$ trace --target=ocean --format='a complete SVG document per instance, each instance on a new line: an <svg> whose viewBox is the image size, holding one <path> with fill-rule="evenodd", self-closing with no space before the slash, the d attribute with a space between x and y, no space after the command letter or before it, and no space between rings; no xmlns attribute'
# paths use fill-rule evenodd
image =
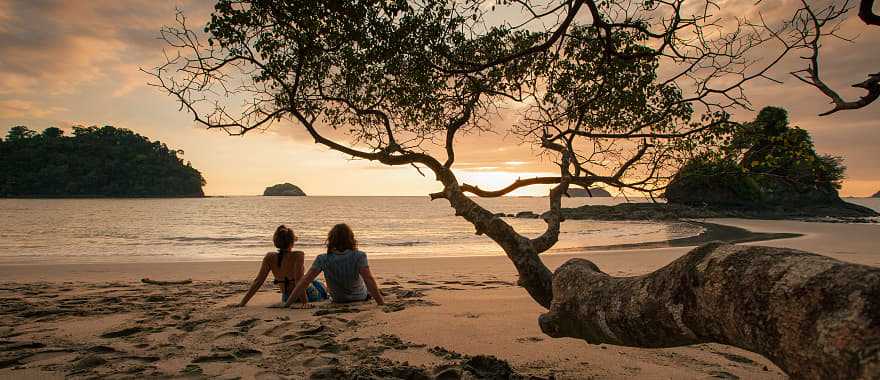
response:
<svg viewBox="0 0 880 380"><path fill-rule="evenodd" d="M280 223L292 228L299 239L294 248L305 251L307 258L322 253L327 231L336 223L347 223L353 228L361 249L373 257L413 257L503 255L503 251L487 237L475 235L473 226L455 215L445 200L430 201L427 197L269 197L253 196L168 199L0 199L0 264L35 263L146 262L258 260L268 251L275 250L270 239L274 230ZM559 242L553 249L570 251L582 247L661 241L698 235L703 231L701 227L681 222L630 222L570 220L563 223ZM503 197L476 200L493 212L514 213L521 211L543 212L547 207L547 198ZM545 224L542 220L506 218L516 229L533 238L543 232ZM586 204L615 204L626 200L619 198L568 198L563 200L565 208ZM879 210L880 200L864 199L848 199Z"/></svg>

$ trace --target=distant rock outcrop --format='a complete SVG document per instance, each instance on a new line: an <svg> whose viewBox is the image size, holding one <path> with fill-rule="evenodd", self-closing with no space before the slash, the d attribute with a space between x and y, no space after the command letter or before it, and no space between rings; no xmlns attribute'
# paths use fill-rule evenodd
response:
<svg viewBox="0 0 880 380"><path fill-rule="evenodd" d="M282 184L277 184L273 186L267 187L264 191L263 196L306 196L306 194L297 186L290 183L284 183Z"/></svg>
<svg viewBox="0 0 880 380"><path fill-rule="evenodd" d="M872 197L876 198L880 198L880 191L879 191L872 196Z"/></svg>
<svg viewBox="0 0 880 380"><path fill-rule="evenodd" d="M607 191L601 188L590 188L589 191L585 189L577 187L573 187L568 189L568 196L573 197L611 197L612 195Z"/></svg>
<svg viewBox="0 0 880 380"><path fill-rule="evenodd" d="M672 179L666 188L665 197L670 204L721 209L736 208L746 210L760 211L772 208L799 211L818 207L852 209L840 199L838 193L845 170L841 158L817 153L811 138L805 129L790 127L785 109L765 106L753 122L740 124L729 137L730 142L719 150L698 155L687 162Z"/></svg>

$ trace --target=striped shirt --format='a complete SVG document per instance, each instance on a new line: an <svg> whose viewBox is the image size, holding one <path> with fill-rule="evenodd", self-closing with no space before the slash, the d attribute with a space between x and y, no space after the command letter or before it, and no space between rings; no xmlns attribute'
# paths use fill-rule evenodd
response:
<svg viewBox="0 0 880 380"><path fill-rule="evenodd" d="M361 251L347 250L343 252L336 252L318 255L315 259L311 267L324 273L325 278L332 301L341 303L366 300L368 296L368 292L364 282L360 275L359 270L368 266L367 257L365 253Z"/></svg>

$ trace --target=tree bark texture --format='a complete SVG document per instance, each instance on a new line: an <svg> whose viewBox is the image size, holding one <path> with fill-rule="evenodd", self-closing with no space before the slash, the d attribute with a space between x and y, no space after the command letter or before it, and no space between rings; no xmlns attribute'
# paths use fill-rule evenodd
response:
<svg viewBox="0 0 880 380"><path fill-rule="evenodd" d="M537 251L529 239L519 234L507 223L496 215L482 207L459 190L457 183L452 180L447 180L443 195L455 210L455 214L464 218L475 226L477 234L486 235L499 245L513 263L518 273L518 285L524 288L537 303L549 309L553 297L552 288L552 273L541 260Z"/></svg>
<svg viewBox="0 0 880 380"><path fill-rule="evenodd" d="M791 249L711 243L694 250L655 272L638 277L613 277L604 273L589 260L571 259L556 270L553 279L553 300L549 312L540 316L539 323L544 332L553 337L571 337L583 339L592 344L606 343L615 345L659 348L710 342L727 344L762 354L794 378L880 379L880 268L842 262L828 257Z"/></svg>

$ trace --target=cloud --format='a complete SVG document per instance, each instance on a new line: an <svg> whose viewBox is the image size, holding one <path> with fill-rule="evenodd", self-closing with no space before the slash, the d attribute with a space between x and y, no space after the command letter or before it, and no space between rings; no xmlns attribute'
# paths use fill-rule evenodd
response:
<svg viewBox="0 0 880 380"><path fill-rule="evenodd" d="M60 107L45 107L37 105L34 103L29 101L10 99L12 100L0 100L0 119L46 118L67 110L66 108Z"/></svg>
<svg viewBox="0 0 880 380"><path fill-rule="evenodd" d="M110 92L119 95L127 93L135 82L145 83L144 75L137 70L138 66L160 56L162 43L156 38L162 25L173 21L175 6L181 3L146 1L52 1L35 0L31 1L3 2L0 6L0 18L3 22L0 28L0 95L51 94L71 94L81 90L80 86L93 84L101 79L112 82ZM206 2L193 14L202 15L206 13Z"/></svg>

